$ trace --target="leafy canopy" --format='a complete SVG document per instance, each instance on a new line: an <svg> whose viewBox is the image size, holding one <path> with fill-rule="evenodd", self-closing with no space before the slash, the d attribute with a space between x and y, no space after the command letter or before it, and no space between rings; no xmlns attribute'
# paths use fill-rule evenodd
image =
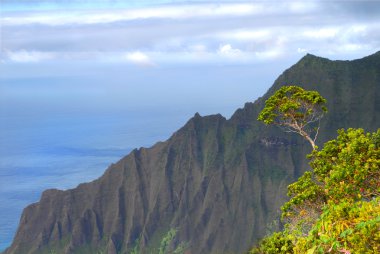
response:
<svg viewBox="0 0 380 254"><path fill-rule="evenodd" d="M288 132L296 132L306 139L312 146L315 150L315 141L318 135L319 126L314 130L310 125L315 122L319 122L319 121L327 111L326 105L326 100L316 91L309 91L297 86L283 86L272 95L265 103L265 107L258 116L258 120L262 121L266 124L273 124L284 128Z"/></svg>
<svg viewBox="0 0 380 254"><path fill-rule="evenodd" d="M304 173L296 182L288 186L288 194L291 198L282 208L283 212L282 216L286 223L284 231L276 233L264 239L258 247L253 249L250 253L273 253L274 247L280 253L344 253L348 254L359 253L380 253L380 129L373 133L365 133L363 129L348 129L347 131L339 130L337 138L326 143L321 151L314 150L310 156L311 160L310 164L313 171Z"/></svg>

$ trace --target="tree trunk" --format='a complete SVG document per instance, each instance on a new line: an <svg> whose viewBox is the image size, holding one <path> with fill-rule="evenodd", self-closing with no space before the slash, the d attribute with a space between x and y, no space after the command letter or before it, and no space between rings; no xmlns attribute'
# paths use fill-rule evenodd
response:
<svg viewBox="0 0 380 254"><path fill-rule="evenodd" d="M301 130L300 131L300 135L306 139L311 145L313 150L317 149L315 148L316 146L314 141L305 131Z"/></svg>

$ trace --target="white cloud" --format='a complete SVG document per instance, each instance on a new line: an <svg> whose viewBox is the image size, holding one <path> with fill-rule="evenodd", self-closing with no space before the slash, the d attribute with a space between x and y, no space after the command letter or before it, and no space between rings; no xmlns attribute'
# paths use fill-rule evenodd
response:
<svg viewBox="0 0 380 254"><path fill-rule="evenodd" d="M242 52L241 50L232 48L233 47L229 44L224 44L226 45L221 45L219 48L218 53L223 56L229 57L233 57L233 58L242 56Z"/></svg>
<svg viewBox="0 0 380 254"><path fill-rule="evenodd" d="M243 29L245 30L238 29L240 30L225 31L221 33L216 34L216 37L218 37L222 39L232 39L240 41L241 41L264 40L270 38L273 34L273 32L267 29L257 29L253 30L249 29Z"/></svg>
<svg viewBox="0 0 380 254"><path fill-rule="evenodd" d="M340 50L344 52L347 51L358 51L364 49L362 48L366 48L366 45L350 43L349 43L342 45L340 49Z"/></svg>
<svg viewBox="0 0 380 254"><path fill-rule="evenodd" d="M6 51L6 58L11 61L13 62L26 63L35 63L37 62L51 60L55 58L55 54L51 52L28 51L25 50L22 50L18 51Z"/></svg>
<svg viewBox="0 0 380 254"><path fill-rule="evenodd" d="M12 53L3 53L4 59L21 62L38 62L52 59L61 60L86 60L128 62L143 66L152 66L156 64L196 62L201 63L245 63L265 59L273 59L285 56L297 57L307 51L324 56L325 55L351 53L367 51L372 54L380 46L380 35L379 17L374 17L370 20L355 20L356 16L346 12L336 13L333 8L325 8L317 1L312 0L307 2L297 1L274 2L270 1L257 1L242 3L214 3L172 4L139 8L83 10L68 12L51 11L39 12L5 12L0 20L2 27L2 46Z"/></svg>
<svg viewBox="0 0 380 254"><path fill-rule="evenodd" d="M189 51L193 53L206 53L207 51L207 47L205 45L201 44L194 44L196 45L192 45L188 47Z"/></svg>
<svg viewBox="0 0 380 254"><path fill-rule="evenodd" d="M196 5L185 5L147 8L101 11L82 11L60 12L59 11L51 12L38 13L33 12L29 14L25 13L2 17L0 20L3 25L24 25L37 24L57 26L58 25L83 24L100 24L124 21L159 18L176 19L186 19L204 17L213 18L211 17L232 16L243 16L256 14L263 11L263 6L260 4L200 4Z"/></svg>
<svg viewBox="0 0 380 254"><path fill-rule="evenodd" d="M303 33L305 37L307 37L317 39L326 39L333 38L339 33L339 29L337 28L322 28L318 29L312 29L308 30Z"/></svg>
<svg viewBox="0 0 380 254"><path fill-rule="evenodd" d="M259 51L254 53L256 57L260 60L267 60L274 59L280 57L283 53L283 51L275 48L276 49L267 50L263 51Z"/></svg>
<svg viewBox="0 0 380 254"><path fill-rule="evenodd" d="M155 66L156 64L152 61L148 55L139 51L134 51L136 52L131 52L126 54L126 59L131 62L137 65L149 67Z"/></svg>
<svg viewBox="0 0 380 254"><path fill-rule="evenodd" d="M317 10L318 8L318 6L316 2L310 1L296 1L292 2L288 2L287 5L290 11L291 11L294 13L305 13Z"/></svg>
<svg viewBox="0 0 380 254"><path fill-rule="evenodd" d="M298 48L297 51L298 53L302 53L302 54L307 52L308 51L304 48Z"/></svg>
<svg viewBox="0 0 380 254"><path fill-rule="evenodd" d="M350 30L355 33L364 33L366 32L368 28L367 25L366 25L360 24L362 25L354 25L350 27Z"/></svg>

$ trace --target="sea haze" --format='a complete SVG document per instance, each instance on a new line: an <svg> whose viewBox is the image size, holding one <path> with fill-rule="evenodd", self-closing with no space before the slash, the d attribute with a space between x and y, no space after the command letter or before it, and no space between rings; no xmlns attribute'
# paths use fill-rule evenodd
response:
<svg viewBox="0 0 380 254"><path fill-rule="evenodd" d="M269 71L265 71L258 66L222 66L189 68L189 66L160 68L156 67L143 68L129 66L86 63L66 64L65 73L59 64L36 65L7 63L2 66L4 71L0 78L0 251L9 246L15 233L22 210L27 205L38 201L43 190L50 188L66 189L75 187L78 183L91 181L102 175L107 166L115 162L135 148L148 147L159 141L164 141L198 111L202 115L217 113L221 113L228 118L239 107L263 94L287 63L280 64Z"/></svg>

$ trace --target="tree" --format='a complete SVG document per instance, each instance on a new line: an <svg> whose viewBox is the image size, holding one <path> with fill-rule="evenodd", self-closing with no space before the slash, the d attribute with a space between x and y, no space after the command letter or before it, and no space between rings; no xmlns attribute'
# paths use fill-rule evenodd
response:
<svg viewBox="0 0 380 254"><path fill-rule="evenodd" d="M297 86L283 86L272 95L265 103L265 107L258 116L258 120L262 121L266 124L273 124L282 127L287 132L293 132L297 133L306 139L311 145L314 151L316 147L315 142L319 132L319 122L326 112L327 114L326 101L317 91L309 91ZM318 126L316 128L312 128L310 124L318 122Z"/></svg>
<svg viewBox="0 0 380 254"><path fill-rule="evenodd" d="M359 253L380 253L380 129L373 133L365 133L363 129L348 129L347 131L339 130L337 138L326 143L321 151L314 150L310 156L311 160L310 164L313 170L306 172L294 183L288 186L288 194L291 198L282 208L282 217L286 220L285 229L281 232L275 233L262 241L258 247L253 249L250 253L305 253L309 254L322 253L344 253L348 254Z"/></svg>

